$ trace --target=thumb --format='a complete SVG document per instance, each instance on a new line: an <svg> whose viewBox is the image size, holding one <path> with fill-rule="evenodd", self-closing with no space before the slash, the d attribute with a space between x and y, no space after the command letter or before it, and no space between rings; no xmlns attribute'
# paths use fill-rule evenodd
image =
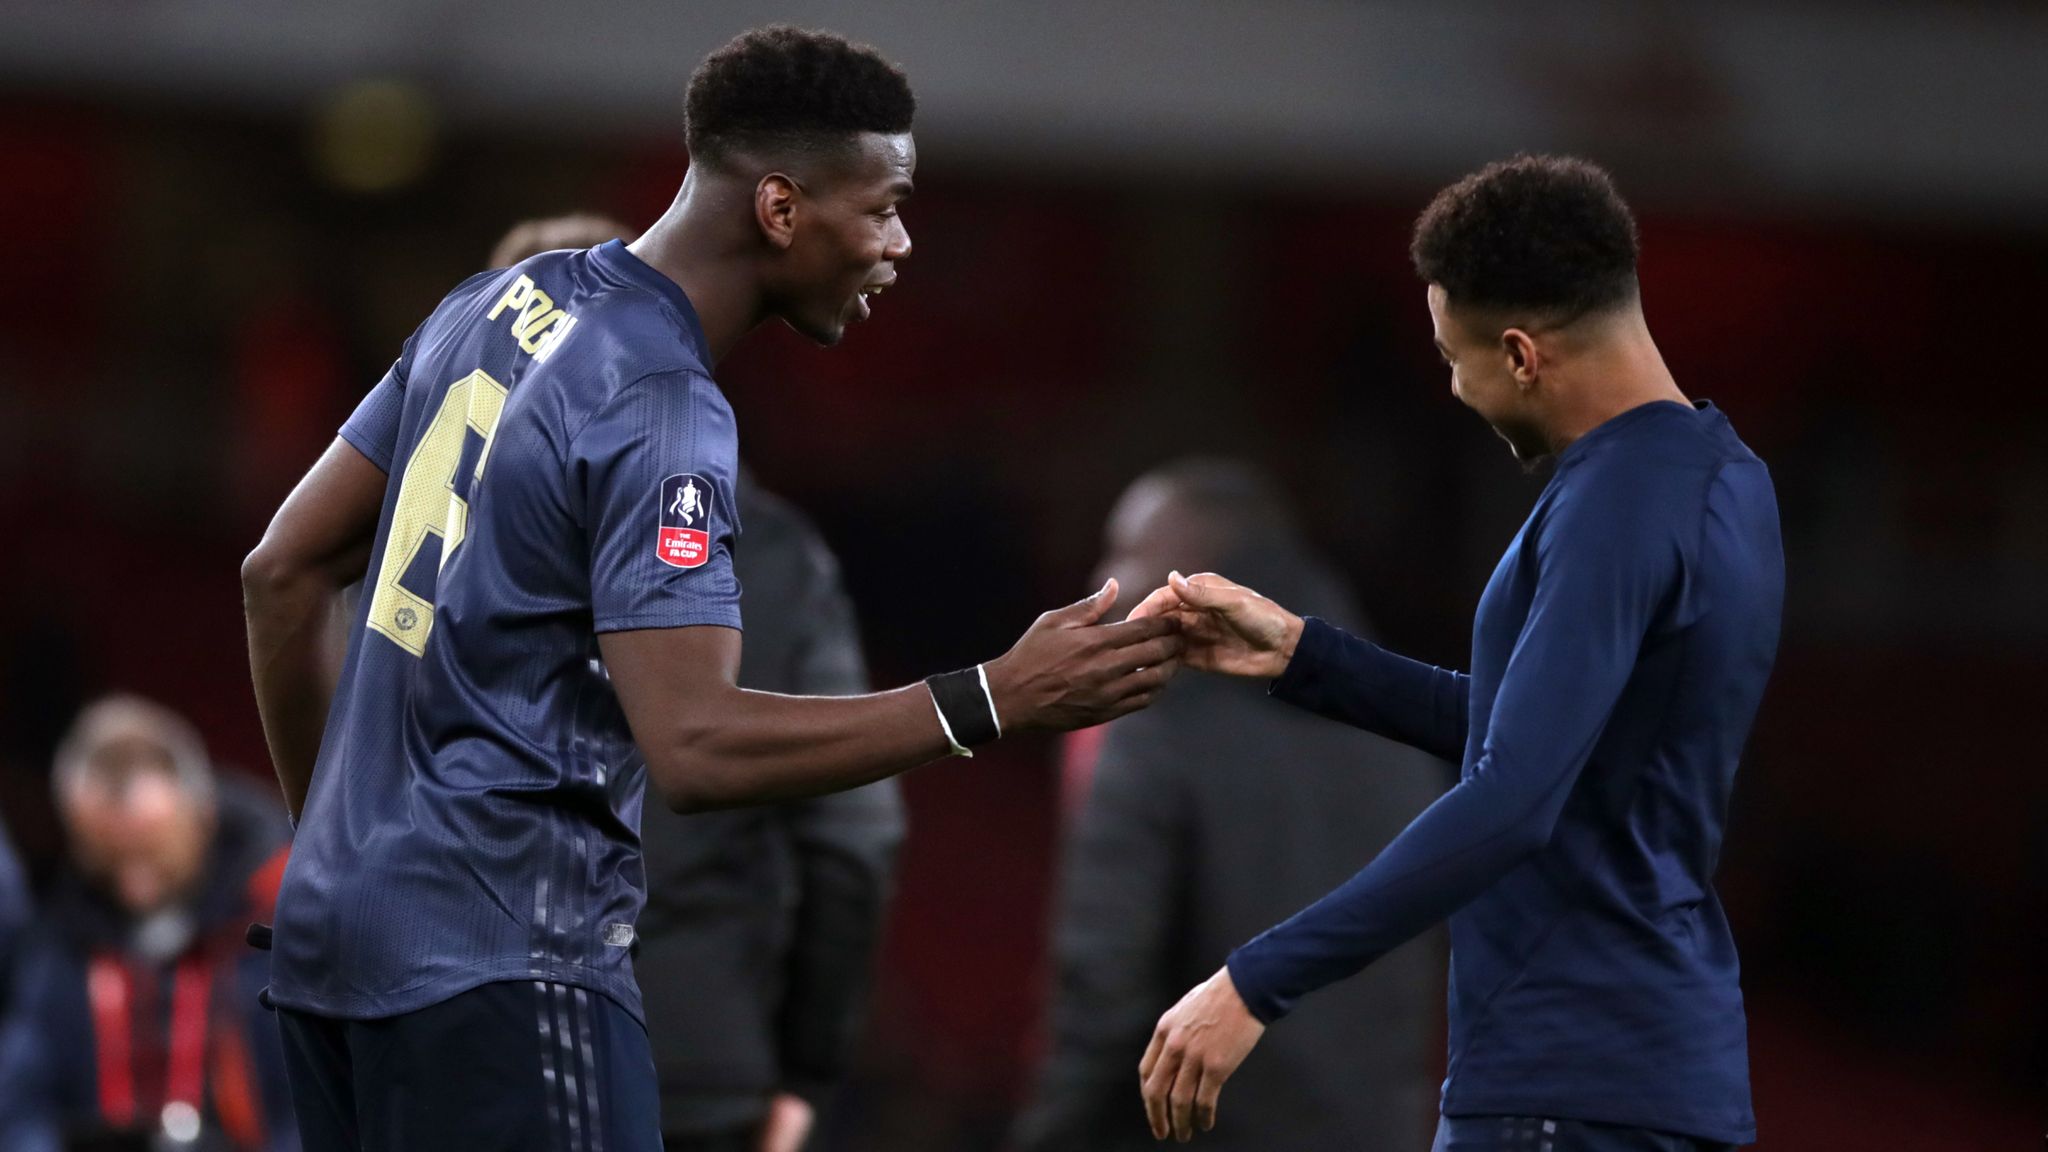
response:
<svg viewBox="0 0 2048 1152"><path fill-rule="evenodd" d="M1070 627L1083 627L1094 624L1101 620L1115 603L1118 596L1118 582L1110 577L1101 588L1091 595L1052 614L1060 625Z"/></svg>
<svg viewBox="0 0 2048 1152"><path fill-rule="evenodd" d="M1185 603L1195 608L1214 611L1225 609L1228 603L1226 588L1205 580L1199 583L1184 576L1177 571L1172 571L1168 578L1169 584Z"/></svg>

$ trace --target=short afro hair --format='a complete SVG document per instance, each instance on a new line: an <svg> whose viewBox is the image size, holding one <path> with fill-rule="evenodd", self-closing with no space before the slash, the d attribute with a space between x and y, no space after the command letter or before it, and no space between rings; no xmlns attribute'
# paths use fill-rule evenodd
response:
<svg viewBox="0 0 2048 1152"><path fill-rule="evenodd" d="M1612 309L1637 297L1638 242L1635 220L1605 170L1574 157L1524 155L1487 165L1439 192L1419 217L1411 245L1411 257L1418 274L1460 305L1492 310L1536 313L1560 323Z"/></svg>
<svg viewBox="0 0 2048 1152"><path fill-rule="evenodd" d="M894 134L910 130L916 103L905 74L869 46L852 43L832 33L775 24L744 33L708 56L691 77L686 98L686 145L693 159L718 165L743 152L828 149L852 134L867 132Z"/></svg>

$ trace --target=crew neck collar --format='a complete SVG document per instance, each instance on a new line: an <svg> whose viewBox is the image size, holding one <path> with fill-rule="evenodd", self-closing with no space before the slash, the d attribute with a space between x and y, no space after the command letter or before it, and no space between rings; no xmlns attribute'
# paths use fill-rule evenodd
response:
<svg viewBox="0 0 2048 1152"><path fill-rule="evenodd" d="M592 249L592 258L623 279L663 297L673 303L684 319L687 332L700 359L709 364L708 346L696 310L679 284L632 253L623 240L614 239Z"/></svg>
<svg viewBox="0 0 2048 1152"><path fill-rule="evenodd" d="M1557 455L1557 464L1562 466L1582 455L1587 446L1609 438L1621 431L1667 411L1701 416L1718 415L1718 411L1710 400L1696 400L1689 406L1674 400L1659 399L1646 402L1612 416L1581 436Z"/></svg>

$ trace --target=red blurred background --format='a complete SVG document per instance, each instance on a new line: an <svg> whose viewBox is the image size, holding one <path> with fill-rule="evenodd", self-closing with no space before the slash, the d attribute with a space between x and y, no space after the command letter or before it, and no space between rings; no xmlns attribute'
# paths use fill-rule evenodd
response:
<svg viewBox="0 0 2048 1152"><path fill-rule="evenodd" d="M1783 507L1791 585L1782 655L1743 773L1721 882L1746 960L1762 1148L2013 1149L2036 1137L2048 1047L2048 793L2036 727L2048 663L2048 406L2041 403L2035 335L2048 290L2048 216L1713 190L1624 140L1613 164L1641 214L1646 308L1667 360L1689 394L1715 400L1774 470ZM721 369L755 470L814 515L844 560L878 678L892 682L993 656L1037 612L1083 592L1110 500L1140 470L1184 451L1234 451L1267 464L1360 587L1389 644L1439 663L1462 664L1478 589L1539 487L1449 394L1404 250L1411 218L1456 163L1343 180L1018 162L927 141L908 220L917 251L871 321L826 353L780 330L758 334ZM0 811L39 870L59 851L45 787L49 750L80 701L117 686L157 697L197 718L222 759L267 775L243 654L236 567L277 502L430 307L518 218L582 208L647 223L673 195L686 158L659 135L518 134L450 121L419 174L386 191L352 191L314 160L303 118L196 98L158 100L27 84L0 99L0 231L9 257L0 295ZM1052 746L1026 740L908 777L912 827L847 1148L993 1148L1029 1076L1057 822Z"/></svg>

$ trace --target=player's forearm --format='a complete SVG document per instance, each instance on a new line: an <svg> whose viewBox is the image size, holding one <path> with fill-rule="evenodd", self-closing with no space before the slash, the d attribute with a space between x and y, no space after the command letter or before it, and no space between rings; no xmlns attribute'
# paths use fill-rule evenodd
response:
<svg viewBox="0 0 2048 1152"><path fill-rule="evenodd" d="M1272 688L1274 696L1319 714L1410 745L1452 762L1462 758L1467 726L1468 676L1400 656L1312 616L1306 620L1294 657Z"/></svg>
<svg viewBox="0 0 2048 1152"><path fill-rule="evenodd" d="M1351 974L1469 902L1549 842L1574 784L1591 758L1632 676L1641 645L1675 575L1669 552L1654 535L1637 540L1581 527L1576 549L1554 543L1542 557L1537 589L1490 710L1483 754L1462 781L1423 813L1373 861L1334 893L1234 952L1228 963L1234 985L1253 1014L1269 1024L1305 994ZM1323 669L1348 668L1359 682L1383 687L1379 694L1416 703L1433 700L1423 688L1442 677L1391 665L1396 658L1350 638ZM1332 706L1355 707L1371 694L1343 695L1339 679L1323 676Z"/></svg>
<svg viewBox="0 0 2048 1152"><path fill-rule="evenodd" d="M349 441L337 438L285 501L241 569L253 686L273 763L291 813L300 813L310 784L346 639L336 644L333 631L341 589L363 576L374 542L374 532L386 482L385 470Z"/></svg>
<svg viewBox="0 0 2048 1152"><path fill-rule="evenodd" d="M1303 995L1349 976L1458 910L1547 843L1577 771L1503 772L1483 761L1478 771L1433 804L1367 866L1323 899L1233 952L1228 962L1234 984L1252 1013L1267 1024L1286 1014Z"/></svg>
<svg viewBox="0 0 2048 1152"><path fill-rule="evenodd" d="M664 732L651 741L641 738L651 777L672 809L687 812L805 798L869 783L943 756L950 750L928 689L920 684L881 693L849 697L804 697L731 689L717 699L679 710Z"/></svg>
<svg viewBox="0 0 2048 1152"><path fill-rule="evenodd" d="M243 570L244 602L252 682L269 752L288 807L294 818L302 811L322 739L336 679L333 631L341 589L331 577L314 570L296 570L267 565L254 555Z"/></svg>

